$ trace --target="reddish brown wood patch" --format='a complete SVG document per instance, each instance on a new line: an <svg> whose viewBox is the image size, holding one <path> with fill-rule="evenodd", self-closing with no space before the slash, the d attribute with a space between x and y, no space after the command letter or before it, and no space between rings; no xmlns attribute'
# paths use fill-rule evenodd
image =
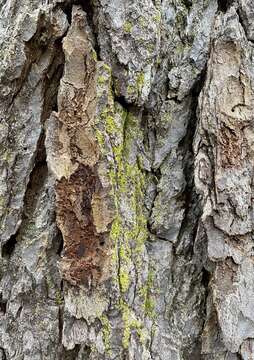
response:
<svg viewBox="0 0 254 360"><path fill-rule="evenodd" d="M91 282L98 281L102 275L103 259L106 255L105 247L107 234L98 234L95 228L92 211L92 195L100 191L102 187L97 175L94 170L88 166L80 165L76 172L72 174L69 180L63 179L58 182L56 190L57 196L57 219L64 236L64 254L63 252L64 262L68 268L65 274L69 281L83 283L87 285Z"/></svg>

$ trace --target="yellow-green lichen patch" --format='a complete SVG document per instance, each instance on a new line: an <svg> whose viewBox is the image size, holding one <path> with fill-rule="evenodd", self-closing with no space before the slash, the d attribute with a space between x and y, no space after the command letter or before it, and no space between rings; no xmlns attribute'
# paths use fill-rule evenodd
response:
<svg viewBox="0 0 254 360"><path fill-rule="evenodd" d="M95 61L99 60L97 58L97 54L95 50L93 48L92 53L92 57L94 61Z"/></svg>
<svg viewBox="0 0 254 360"><path fill-rule="evenodd" d="M156 8L159 9L161 8L161 0L155 0L154 3Z"/></svg>
<svg viewBox="0 0 254 360"><path fill-rule="evenodd" d="M127 89L127 95L130 96L140 96L145 83L145 76L143 72L138 72L135 78L135 82L133 83L128 84Z"/></svg>
<svg viewBox="0 0 254 360"><path fill-rule="evenodd" d="M159 23L160 23L161 19L161 15L160 11L156 11L158 12L152 17L154 18L152 18L154 22Z"/></svg>
<svg viewBox="0 0 254 360"><path fill-rule="evenodd" d="M119 280L120 288L123 293L127 291L129 289L130 283L130 279L129 274L131 263L131 251L129 245L129 240L126 236L126 234L122 234L123 236L123 241L120 245L119 254L119 263L120 267L119 272Z"/></svg>
<svg viewBox="0 0 254 360"><path fill-rule="evenodd" d="M110 175L112 183L115 188L115 199L119 212L119 219L113 225L111 234L115 233L115 228L117 223L118 236L118 240L113 239L118 249L116 253L118 254L119 274L119 286L122 293L128 291L131 281L130 272L134 256L143 252L144 243L147 237L147 223L143 211L144 184L145 184L144 176L138 166L137 161L133 162L130 158L132 149L135 139L139 133L139 120L131 114L121 110L120 116L125 118L124 127L125 127L124 142L112 147L114 156L114 168ZM120 130L112 119L111 120L108 129L113 142ZM130 209L129 214L128 225L121 217L120 210L122 200L126 207ZM120 108L118 106L118 116Z"/></svg>
<svg viewBox="0 0 254 360"><path fill-rule="evenodd" d="M139 319L126 301L126 294L137 279L133 277L133 272L138 277L142 270L142 257L145 250L145 242L147 238L147 226L146 215L144 211L144 198L146 183L146 176L139 166L138 151L138 142L142 142L143 135L140 124L141 120L138 114L126 111L121 105L114 101L111 90L110 69L105 69L101 64L98 76L98 88L103 99L102 103L97 114L96 124L97 128L97 140L100 146L101 152L107 160L107 172L112 187L111 193L115 206L115 218L111 225L110 238L112 245L112 259L113 277L120 292L119 307L122 313L123 327L122 343L124 348L128 348L131 334L135 332L142 344L147 337L141 319ZM106 317L101 319L103 326L103 335L105 347L109 352L110 346L110 325ZM135 94L141 93L146 78L141 71L136 79ZM151 300L146 300L146 308L152 310ZM144 309L143 318L146 311Z"/></svg>
<svg viewBox="0 0 254 360"><path fill-rule="evenodd" d="M154 312L155 306L155 302L153 297L152 297L154 278L155 274L154 273L151 269L148 273L148 275L146 283L142 289L140 291L140 295L143 299L144 300L143 305L144 310L146 317L147 315L150 319L154 319L155 317L155 310Z"/></svg>
<svg viewBox="0 0 254 360"><path fill-rule="evenodd" d="M144 73L142 72L138 74L137 79L137 85L138 93L140 94L142 91L142 89L144 85Z"/></svg>
<svg viewBox="0 0 254 360"><path fill-rule="evenodd" d="M145 17L141 16L140 16L138 21L139 25L142 29L144 29L148 26L147 19Z"/></svg>
<svg viewBox="0 0 254 360"><path fill-rule="evenodd" d="M131 225L128 225L125 232L126 242L131 243L133 248L132 252L134 256L143 252L144 243L147 238L147 221L144 212L144 199L145 185L146 183L144 174L139 167L137 159L135 161L131 160L133 147L134 149L136 145L136 139L138 138L142 139L142 132L141 134L139 119L131 113L129 113L126 119L126 125L124 151L123 157L125 158L122 177L126 179L127 186L126 187L128 193L127 202L132 214L131 219ZM137 264L137 260L135 257L135 261Z"/></svg>
<svg viewBox="0 0 254 360"><path fill-rule="evenodd" d="M119 276L119 278L120 288L123 293L127 291L129 289L130 283L130 279L128 271L128 268L123 265L120 265Z"/></svg>
<svg viewBox="0 0 254 360"><path fill-rule="evenodd" d="M128 304L122 300L120 300L120 302L119 307L122 313L123 327L123 331L122 342L123 348L127 349L128 348L131 334L132 331L136 331L136 332L139 337L140 341L142 344L144 343L146 338L145 334L143 330L144 328L142 322L143 321L138 320L135 315L133 311L129 308Z"/></svg>
<svg viewBox="0 0 254 360"><path fill-rule="evenodd" d="M155 50L156 44L154 43L150 43L148 44L147 44L146 48L148 52L149 53L153 53Z"/></svg>
<svg viewBox="0 0 254 360"><path fill-rule="evenodd" d="M136 93L136 87L134 85L130 84L127 86L127 95L132 96L134 96Z"/></svg>
<svg viewBox="0 0 254 360"><path fill-rule="evenodd" d="M111 354L111 346L110 342L111 332L111 325L107 316L106 315L102 315L100 319L102 324L103 341L104 343L105 349L108 354Z"/></svg>
<svg viewBox="0 0 254 360"><path fill-rule="evenodd" d="M60 290L59 289L56 291L55 300L56 304L60 306L61 305L62 305L64 301L63 296Z"/></svg>
<svg viewBox="0 0 254 360"><path fill-rule="evenodd" d="M109 65L105 63L103 63L103 69L110 77L111 75L111 69Z"/></svg>
<svg viewBox="0 0 254 360"><path fill-rule="evenodd" d="M123 29L125 33L131 33L133 26L131 22L127 21L126 20L123 26Z"/></svg>
<svg viewBox="0 0 254 360"><path fill-rule="evenodd" d="M2 158L2 160L9 164L11 164L13 159L13 154L10 149L8 149L3 153Z"/></svg>
<svg viewBox="0 0 254 360"><path fill-rule="evenodd" d="M108 80L103 76L102 75L98 77L97 81L99 85L102 85Z"/></svg>

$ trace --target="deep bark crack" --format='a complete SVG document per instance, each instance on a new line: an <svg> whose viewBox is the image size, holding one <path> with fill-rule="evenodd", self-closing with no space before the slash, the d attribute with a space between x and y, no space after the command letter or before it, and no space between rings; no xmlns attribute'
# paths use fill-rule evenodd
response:
<svg viewBox="0 0 254 360"><path fill-rule="evenodd" d="M219 11L224 12L222 13L226 13L227 11L231 6L233 4L234 0L218 0L218 7Z"/></svg>

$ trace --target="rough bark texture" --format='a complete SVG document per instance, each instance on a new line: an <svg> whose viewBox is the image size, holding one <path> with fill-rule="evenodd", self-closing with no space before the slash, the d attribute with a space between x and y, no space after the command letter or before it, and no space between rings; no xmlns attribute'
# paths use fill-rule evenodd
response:
<svg viewBox="0 0 254 360"><path fill-rule="evenodd" d="M0 0L0 261L0 360L7 360L119 360L238 360L254 360L253 166L254 156L254 8L251 0Z"/></svg>

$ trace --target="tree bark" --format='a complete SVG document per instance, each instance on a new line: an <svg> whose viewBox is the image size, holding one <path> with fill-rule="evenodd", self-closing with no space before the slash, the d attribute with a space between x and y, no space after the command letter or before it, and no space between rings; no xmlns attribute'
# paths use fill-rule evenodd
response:
<svg viewBox="0 0 254 360"><path fill-rule="evenodd" d="M0 359L13 360L112 360L222 360L254 360L253 166L254 152L253 110L254 106L254 13L252 0L0 0L0 244Z"/></svg>

